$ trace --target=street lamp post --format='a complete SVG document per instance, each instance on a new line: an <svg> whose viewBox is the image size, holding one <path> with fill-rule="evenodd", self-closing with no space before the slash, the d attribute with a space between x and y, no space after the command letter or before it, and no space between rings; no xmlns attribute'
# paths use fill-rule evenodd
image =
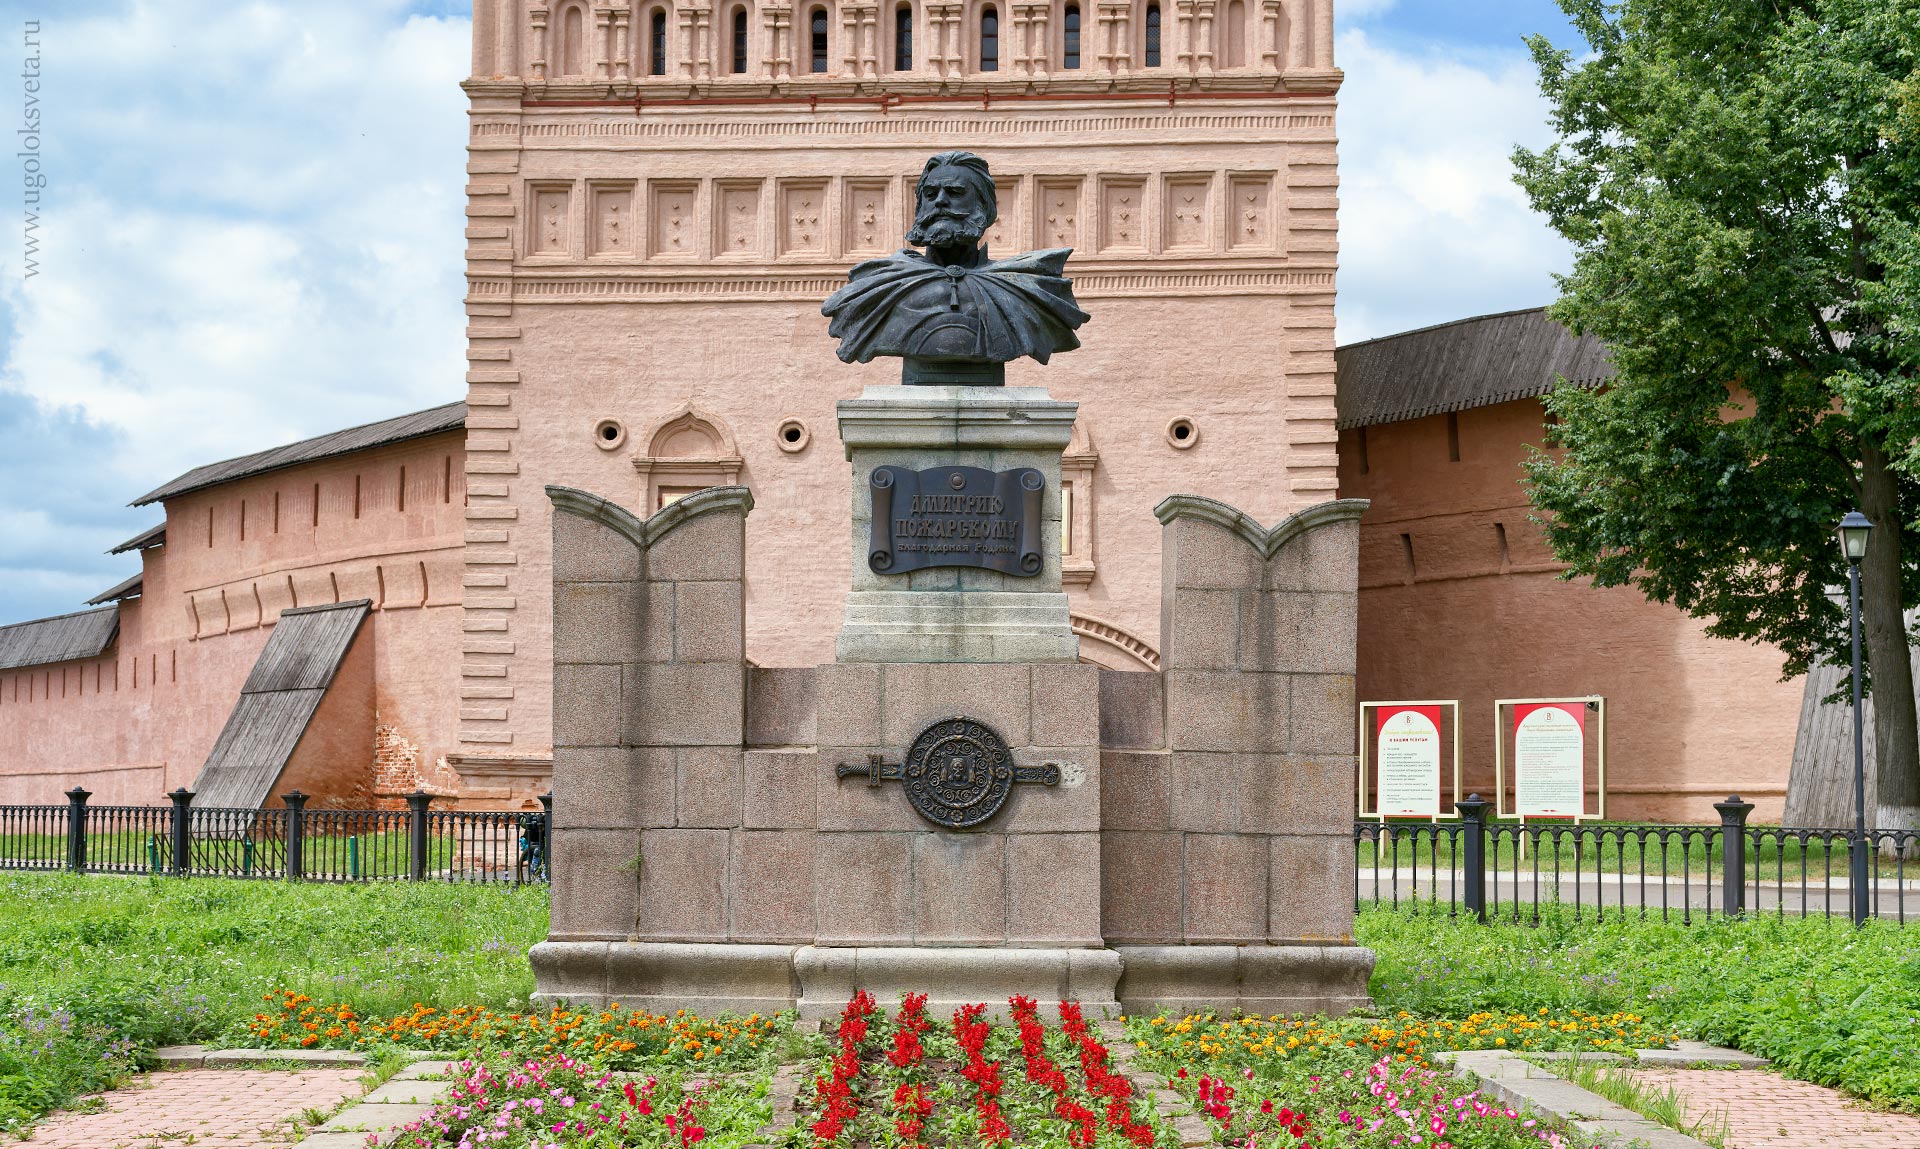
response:
<svg viewBox="0 0 1920 1149"><path fill-rule="evenodd" d="M1863 925L1869 915L1869 872L1865 812L1864 731L1862 708L1862 667L1860 609L1860 564L1866 553L1872 522L1856 509L1843 517L1837 531L1843 554L1848 564L1852 663L1852 713L1853 717L1856 817L1854 840L1850 855L1850 877L1852 920L1856 927Z"/></svg>

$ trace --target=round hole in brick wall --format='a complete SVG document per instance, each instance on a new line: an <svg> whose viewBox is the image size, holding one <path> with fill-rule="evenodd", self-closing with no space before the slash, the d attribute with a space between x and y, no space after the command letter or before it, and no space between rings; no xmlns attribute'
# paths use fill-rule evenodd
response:
<svg viewBox="0 0 1920 1149"><path fill-rule="evenodd" d="M626 429L618 420L606 419L596 424L593 434L595 445L604 450L613 450L623 445L626 439Z"/></svg>
<svg viewBox="0 0 1920 1149"><path fill-rule="evenodd" d="M784 453L798 453L805 450L810 443L810 431L800 419L790 418L780 423L776 431L776 443Z"/></svg>
<svg viewBox="0 0 1920 1149"><path fill-rule="evenodd" d="M1191 448L1199 441L1199 429L1189 417L1177 417L1168 424L1166 430L1166 438L1169 445L1178 450L1185 450Z"/></svg>

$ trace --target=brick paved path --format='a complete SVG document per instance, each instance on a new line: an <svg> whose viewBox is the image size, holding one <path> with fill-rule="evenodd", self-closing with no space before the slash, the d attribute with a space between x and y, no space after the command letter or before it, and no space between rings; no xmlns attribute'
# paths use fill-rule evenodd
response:
<svg viewBox="0 0 1920 1149"><path fill-rule="evenodd" d="M56 1115L40 1125L23 1149L171 1149L190 1144L225 1149L282 1149L292 1144L287 1123L309 1107L326 1111L362 1093L359 1070L324 1069L293 1072L250 1070L203 1069L148 1074L134 1079L124 1088L105 1094L106 1109L98 1113Z"/></svg>
<svg viewBox="0 0 1920 1149"><path fill-rule="evenodd" d="M1635 1079L1654 1088L1676 1087L1686 1099L1690 1120L1712 1113L1725 1113L1730 1134L1726 1149L1801 1149L1826 1146L1849 1149L1917 1149L1920 1145L1920 1117L1872 1112L1853 1104L1835 1090L1785 1078L1767 1070L1647 1070L1635 1071Z"/></svg>

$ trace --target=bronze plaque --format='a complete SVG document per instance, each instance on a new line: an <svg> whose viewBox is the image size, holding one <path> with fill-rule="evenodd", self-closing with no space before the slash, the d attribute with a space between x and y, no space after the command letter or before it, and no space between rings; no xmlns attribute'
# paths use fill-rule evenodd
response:
<svg viewBox="0 0 1920 1149"><path fill-rule="evenodd" d="M996 472L976 467L948 466L917 471L897 466L876 467L871 476L872 526L869 565L876 574L900 574L931 567L953 566L985 568L1018 577L1036 577L1042 572L1042 502L1046 476L1037 469L1025 468Z"/></svg>

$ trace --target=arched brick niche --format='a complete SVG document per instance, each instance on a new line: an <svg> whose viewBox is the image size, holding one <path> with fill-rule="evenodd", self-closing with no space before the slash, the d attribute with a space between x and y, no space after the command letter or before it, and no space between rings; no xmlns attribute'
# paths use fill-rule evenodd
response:
<svg viewBox="0 0 1920 1149"><path fill-rule="evenodd" d="M645 453L633 456L633 464L646 487L645 507L651 512L658 510L694 492L710 487L739 485L743 464L733 433L719 416L688 406L662 422L649 438Z"/></svg>

